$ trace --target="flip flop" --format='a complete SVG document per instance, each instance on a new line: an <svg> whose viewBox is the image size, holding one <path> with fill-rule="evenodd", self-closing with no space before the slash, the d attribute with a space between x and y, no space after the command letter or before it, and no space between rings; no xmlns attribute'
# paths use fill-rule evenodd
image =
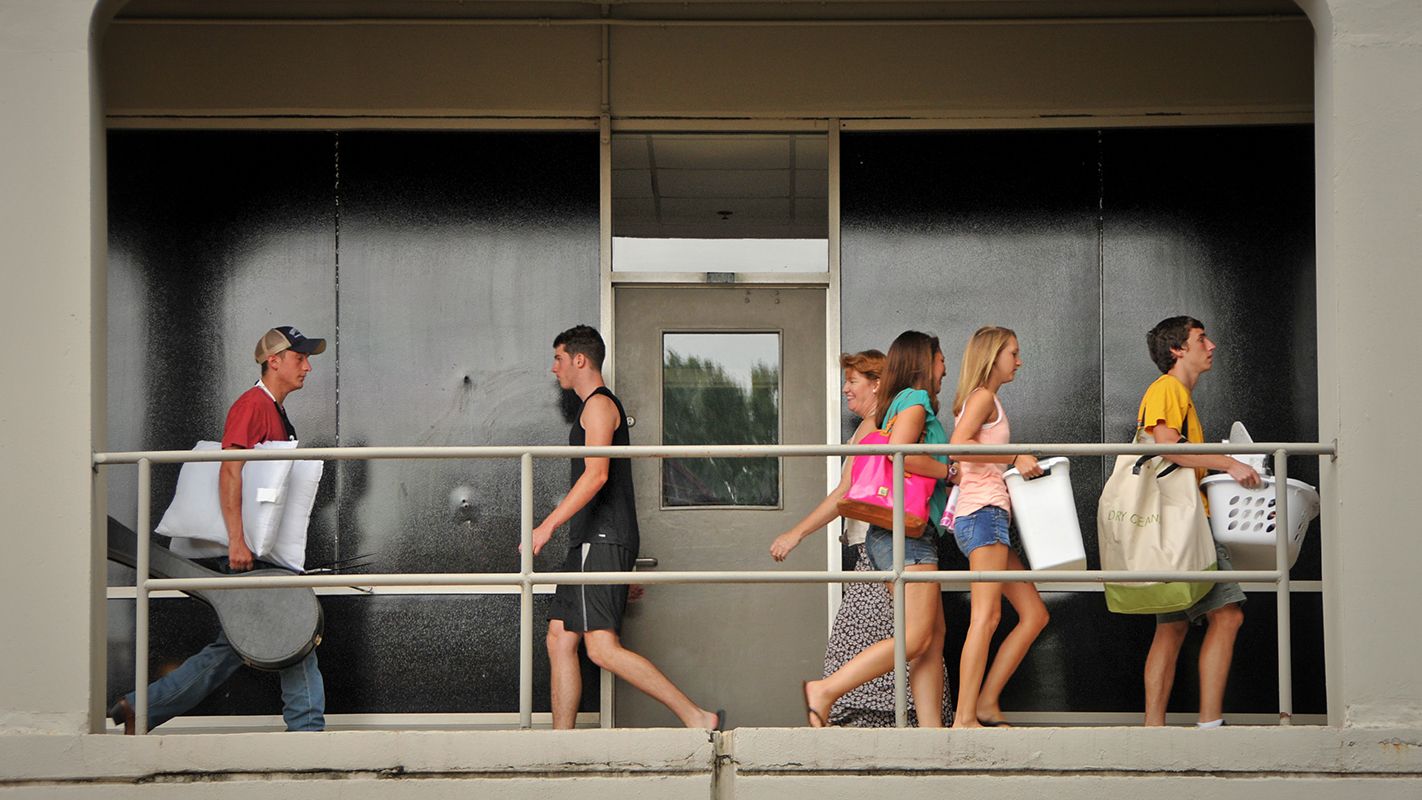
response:
<svg viewBox="0 0 1422 800"><path fill-rule="evenodd" d="M830 727L825 719L814 709L811 706L808 694L808 681L802 681L802 692L804 700L804 705L807 717L807 724L811 727ZM815 720L819 720L819 725L815 725Z"/></svg>
<svg viewBox="0 0 1422 800"><path fill-rule="evenodd" d="M977 719L978 723L983 726L993 728L1000 727L1004 727L1008 728L1012 727L1006 720L990 721L989 720Z"/></svg>
<svg viewBox="0 0 1422 800"><path fill-rule="evenodd" d="M720 732L726 730L726 711L723 709L719 709L715 712L717 719L716 727L712 730Z"/></svg>

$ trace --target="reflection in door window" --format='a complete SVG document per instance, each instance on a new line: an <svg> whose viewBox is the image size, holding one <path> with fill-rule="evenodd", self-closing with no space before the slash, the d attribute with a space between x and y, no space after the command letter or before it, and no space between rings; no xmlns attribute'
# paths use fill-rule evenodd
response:
<svg viewBox="0 0 1422 800"><path fill-rule="evenodd" d="M779 443L780 343L778 333L668 333L663 335L663 443L670 445L775 444ZM662 503L664 507L709 506L749 506L778 507L780 503L780 464L777 458L727 458L681 459L662 459Z"/></svg>

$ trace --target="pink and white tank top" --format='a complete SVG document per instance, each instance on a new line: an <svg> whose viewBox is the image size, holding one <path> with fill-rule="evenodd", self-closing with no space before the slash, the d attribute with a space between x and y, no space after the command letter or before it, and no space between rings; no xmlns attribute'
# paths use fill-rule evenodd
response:
<svg viewBox="0 0 1422 800"><path fill-rule="evenodd" d="M997 506L1010 512L1011 508L1009 496L1003 475L1010 466L1005 464L960 462L960 494L955 516L959 519L986 506ZM1010 430L1008 421L1000 401L994 396L996 418L982 426L977 437L980 444L1006 444L1010 442ZM955 418L955 426L962 417L961 411Z"/></svg>

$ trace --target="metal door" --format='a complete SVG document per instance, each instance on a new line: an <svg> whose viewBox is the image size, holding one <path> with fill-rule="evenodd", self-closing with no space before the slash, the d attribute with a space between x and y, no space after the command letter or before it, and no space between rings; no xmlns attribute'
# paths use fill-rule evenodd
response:
<svg viewBox="0 0 1422 800"><path fill-rule="evenodd" d="M821 288L698 287L616 289L615 389L633 420L632 444L713 443L685 437L734 435L742 427L756 444L764 441L768 431L780 443L824 443L826 426L825 292ZM726 708L731 725L784 726L804 724L799 680L820 676L826 636L824 585L647 585L644 599L631 605L622 635L625 645L649 658L695 702L707 709ZM805 516L825 496L826 462L821 458L787 458L748 465L663 463L662 459L634 460L642 558L655 560L660 570L818 569L826 562L824 537L811 536L781 567L769 557L770 542ZM617 726L678 726L680 721L660 704L619 681L615 705ZM686 386L710 375L725 385L697 398L746 396L749 413L724 417L701 402L692 407ZM774 424L766 422L772 398L777 412ZM735 469L734 477L713 470Z"/></svg>

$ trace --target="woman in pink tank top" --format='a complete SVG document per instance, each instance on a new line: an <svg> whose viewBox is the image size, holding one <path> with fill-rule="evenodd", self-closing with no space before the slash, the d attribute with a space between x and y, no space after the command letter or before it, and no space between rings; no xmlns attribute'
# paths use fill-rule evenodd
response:
<svg viewBox="0 0 1422 800"><path fill-rule="evenodd" d="M999 705L1000 693L1049 619L1047 610L1033 583L972 583L971 588L971 618L961 654L958 703L953 727L995 727L1005 724ZM1009 466L1015 466L1027 479L1043 474L1034 456L960 456L960 493L954 527L955 540L974 571L1023 570L1024 566L1009 544L1010 501L1003 475ZM1002 385L1012 381L1021 363L1016 333L1003 327L985 326L976 331L965 349L954 403L955 425L951 440L953 444L1009 444L1009 422L996 393ZM984 677L990 643L1001 616L1001 598L1005 594L1018 613L1019 622L1000 647L991 669Z"/></svg>

